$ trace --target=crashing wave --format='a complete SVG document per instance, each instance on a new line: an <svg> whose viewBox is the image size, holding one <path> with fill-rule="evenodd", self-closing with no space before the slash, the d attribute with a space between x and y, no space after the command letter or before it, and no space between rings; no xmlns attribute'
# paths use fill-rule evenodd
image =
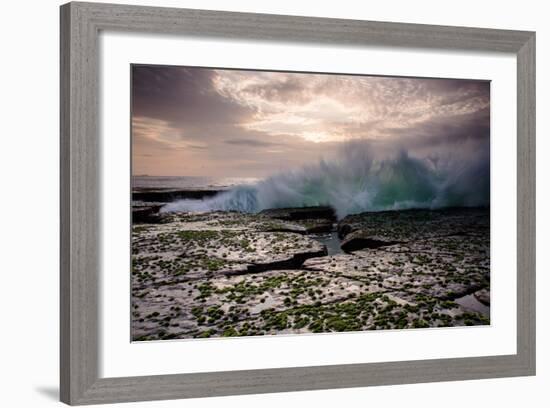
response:
<svg viewBox="0 0 550 408"><path fill-rule="evenodd" d="M461 206L489 206L490 183L489 146L472 146L420 157L401 148L384 146L382 149L374 143L349 143L334 161L321 161L315 165L304 167L300 169L276 174L251 186L238 186L209 198L198 200L184 199L168 204L163 208L163 212L184 211L203 211L228 210L253 213L269 208L297 207L327 205L334 208L339 218L358 212L422 208L437 208Z"/></svg>

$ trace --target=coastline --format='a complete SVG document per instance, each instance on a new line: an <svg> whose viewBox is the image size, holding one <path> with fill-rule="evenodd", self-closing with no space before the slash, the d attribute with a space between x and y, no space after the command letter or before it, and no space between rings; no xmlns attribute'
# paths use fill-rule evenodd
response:
<svg viewBox="0 0 550 408"><path fill-rule="evenodd" d="M400 210L350 215L337 222L330 207L267 210L256 214L218 211L198 213L152 213L156 218L134 223L132 234L132 340L137 341L160 339L261 335L461 326L489 324L490 300L489 259L489 210L485 208L453 208L437 210ZM327 242L333 247L330 255L327 250Z"/></svg>

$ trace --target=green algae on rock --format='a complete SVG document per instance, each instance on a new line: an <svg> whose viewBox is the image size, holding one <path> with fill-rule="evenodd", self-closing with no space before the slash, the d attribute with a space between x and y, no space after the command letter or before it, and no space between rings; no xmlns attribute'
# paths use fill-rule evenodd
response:
<svg viewBox="0 0 550 408"><path fill-rule="evenodd" d="M384 245L357 247L346 253L328 255L325 247L304 225L333 224L329 214L314 210L309 220L301 213L292 217L290 210L259 214L247 214L235 212L173 213L169 222L158 224L135 224L132 233L132 340L170 339L312 333L482 325L489 324L489 317L456 303L461 296L472 295L487 302L490 297L489 250L489 211L485 209L468 209L392 211L351 215L338 222L338 230L344 240L352 234L382 241Z"/></svg>

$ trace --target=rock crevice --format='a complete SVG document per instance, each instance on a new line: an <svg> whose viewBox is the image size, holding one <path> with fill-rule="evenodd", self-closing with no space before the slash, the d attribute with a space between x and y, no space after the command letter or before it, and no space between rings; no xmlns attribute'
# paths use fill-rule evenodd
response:
<svg viewBox="0 0 550 408"><path fill-rule="evenodd" d="M484 304L490 300L489 259L489 212L483 209L422 210L359 214L347 217L339 223L338 230L344 237L341 248L347 252L328 255L326 246L312 237L307 228L323 223L332 225L331 213L325 210L282 209L256 214L229 212L172 214L166 223L143 222L132 227L132 339L139 340L223 336L239 336L290 333L303 333L437 327L489 324L488 317L464 307L454 301L465 294L471 294Z"/></svg>

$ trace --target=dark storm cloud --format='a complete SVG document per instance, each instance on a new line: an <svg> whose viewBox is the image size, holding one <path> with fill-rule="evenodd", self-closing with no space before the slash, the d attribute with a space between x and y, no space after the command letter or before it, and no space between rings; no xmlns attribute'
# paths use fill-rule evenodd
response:
<svg viewBox="0 0 550 408"><path fill-rule="evenodd" d="M212 70L165 66L145 66L137 65L132 68L132 83L133 87L132 104L133 116L138 117L147 117L165 121L180 125L207 124L220 124L224 125L238 123L253 114L254 110L222 97L213 89L212 78L216 72Z"/></svg>
<svg viewBox="0 0 550 408"><path fill-rule="evenodd" d="M489 141L490 129L490 112L488 108L484 108L480 110L466 114L446 116L423 122L407 128L386 128L387 135L399 140L404 144L409 144L415 146L427 146L441 144L447 144L460 143L471 140L485 140Z"/></svg>

